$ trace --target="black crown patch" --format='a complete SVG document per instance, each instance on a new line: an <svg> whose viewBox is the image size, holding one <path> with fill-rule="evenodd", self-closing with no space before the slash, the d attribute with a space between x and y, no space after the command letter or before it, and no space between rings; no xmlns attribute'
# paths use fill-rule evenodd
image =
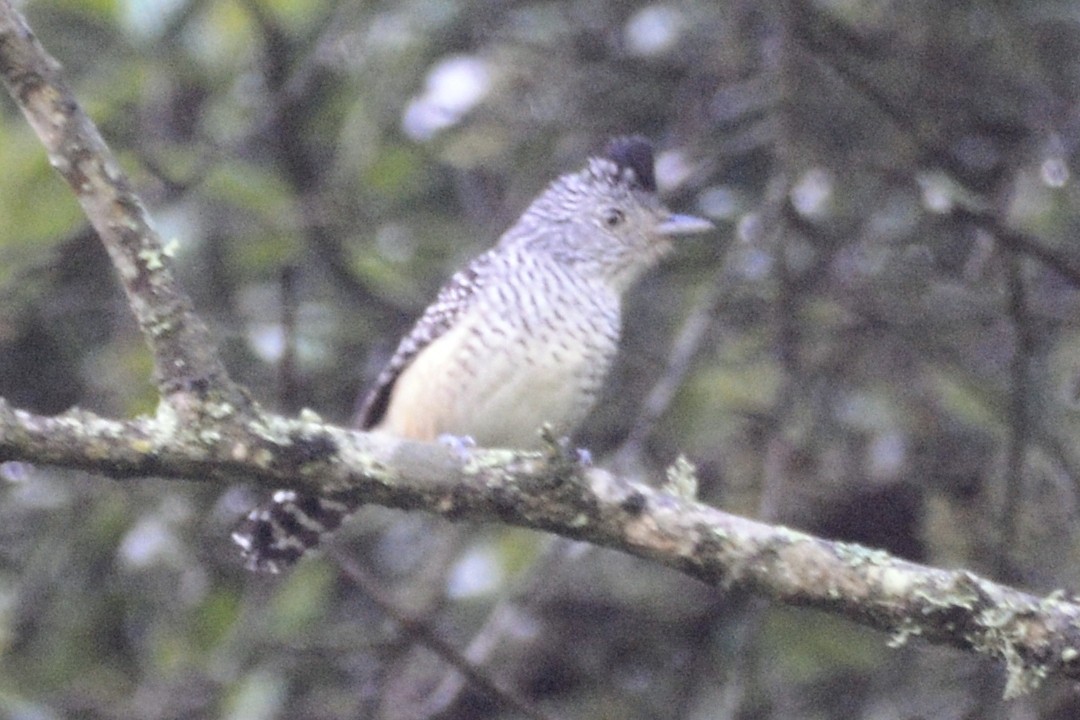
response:
<svg viewBox="0 0 1080 720"><path fill-rule="evenodd" d="M654 153L652 143L644 137L638 136L616 137L609 141L605 147L604 156L614 162L621 170L628 169L632 171L642 189L653 193L657 190L654 170Z"/></svg>

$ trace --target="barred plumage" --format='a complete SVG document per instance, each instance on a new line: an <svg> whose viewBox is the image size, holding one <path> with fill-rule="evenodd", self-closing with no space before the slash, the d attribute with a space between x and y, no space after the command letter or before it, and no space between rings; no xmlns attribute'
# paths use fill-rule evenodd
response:
<svg viewBox="0 0 1080 720"><path fill-rule="evenodd" d="M537 198L495 246L454 275L403 340L362 405L355 421L356 427L419 440L436 440L440 435L469 436L481 446L529 448L539 444L539 427L548 422L558 434L571 434L594 404L616 351L621 329L620 301L627 288L669 249L671 235L703 232L712 226L705 220L672 214L657 200L651 144L640 137L613 139L602 157L590 158L584 170L558 178ZM278 491L270 504L254 510L232 536L242 549L250 568L275 572L297 559L355 509L355 499L307 496L291 491Z"/></svg>

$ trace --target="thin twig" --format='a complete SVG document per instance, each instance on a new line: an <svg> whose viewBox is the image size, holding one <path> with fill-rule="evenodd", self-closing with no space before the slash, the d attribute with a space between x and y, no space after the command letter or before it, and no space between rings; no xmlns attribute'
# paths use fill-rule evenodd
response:
<svg viewBox="0 0 1080 720"><path fill-rule="evenodd" d="M332 549L330 553L344 575L389 616L411 637L434 652L463 675L469 683L507 708L534 720L553 720L553 716L547 715L492 678L482 669L468 659L452 645L437 634L426 622L399 608L394 600L382 590L378 582L342 551Z"/></svg>
<svg viewBox="0 0 1080 720"><path fill-rule="evenodd" d="M279 279L282 344L282 353L278 368L279 380L279 395L280 405L284 412L291 414L299 411L301 407L301 384L297 359L298 331L298 307L300 302L297 289L298 267L287 263L281 270Z"/></svg>
<svg viewBox="0 0 1080 720"><path fill-rule="evenodd" d="M923 157L934 158L953 179L964 185L962 169L956 166L953 153L943 145L939 136L930 132L911 115L910 110L864 76L862 70L866 63L861 59L853 61L834 51L830 45L822 41L810 27L815 24L827 24L829 38L843 37L848 40L848 46L855 47L857 42L841 23L831 19L824 13L812 10L807 3L792 3L798 19L794 26L801 30L794 36L810 50L813 56L849 86L853 88L869 101L886 117L902 130ZM951 212L953 217L970 222L989 231L1004 245L1038 260L1074 285L1080 288L1080 261L1065 253L1047 245L1039 239L1006 226L993 210L958 207Z"/></svg>
<svg viewBox="0 0 1080 720"><path fill-rule="evenodd" d="M651 388L633 425L618 453L622 457L637 450L649 436L659 418L666 412L689 372L707 334L715 321L717 307L725 295L727 285L723 282L725 271L721 266L710 283L708 290L696 303L693 309L682 325L665 363L665 371ZM617 458L615 463L617 467L621 461Z"/></svg>
<svg viewBox="0 0 1080 720"><path fill-rule="evenodd" d="M1023 257L1017 251L1007 251L1006 266L1008 290L1008 314L1012 324L1014 339L1010 373L1008 424L1009 429L1004 480L1004 496L1001 529L997 550L997 578L1014 579L1016 574L1011 562L1011 552L1017 540L1019 518L1024 491L1025 459L1030 439L1029 402L1033 391L1030 373L1030 364L1034 346L1031 327L1032 320L1028 312L1026 287L1023 275Z"/></svg>

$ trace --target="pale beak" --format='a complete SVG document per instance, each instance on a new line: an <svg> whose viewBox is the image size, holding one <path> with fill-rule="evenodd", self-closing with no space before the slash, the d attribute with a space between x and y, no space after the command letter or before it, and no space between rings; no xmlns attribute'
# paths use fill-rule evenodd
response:
<svg viewBox="0 0 1080 720"><path fill-rule="evenodd" d="M714 229L714 224L708 220L689 215L677 214L670 214L659 223L656 229L659 234L666 236L696 234L705 232Z"/></svg>

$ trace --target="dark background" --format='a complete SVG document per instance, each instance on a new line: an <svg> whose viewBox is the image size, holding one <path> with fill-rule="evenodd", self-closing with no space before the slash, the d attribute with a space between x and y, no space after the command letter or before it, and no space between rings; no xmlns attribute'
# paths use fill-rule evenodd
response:
<svg viewBox="0 0 1080 720"><path fill-rule="evenodd" d="M601 2L215 0L32 0L23 9L145 198L201 315L212 325L232 374L269 407L345 422L398 339L453 270L490 245L552 177L577 168L614 133L642 132L659 145L659 181L672 208L713 218L717 232L689 239L628 298L624 350L605 399L576 439L602 464L653 479L682 452L699 467L702 499L724 508L947 567L964 567L1038 593L1077 590L1080 372L1077 149L1080 142L1080 2L685 1ZM0 469L0 716L15 718L515 718L478 690L431 695L446 673L324 556L281 577L244 573L227 538L232 523L262 496L253 489L151 479L126 483L11 463ZM1028 698L1005 703L1000 664L912 641L894 650L886 636L825 615L729 594L640 561L494 526L451 531L422 516L369 509L336 540L395 600L461 648L494 623L485 667L540 708L564 718L1074 718L1080 711L1074 686L1054 679ZM149 359L99 244L9 97L0 97L0 396L26 409L53 414L75 405L122 418L155 410Z"/></svg>

